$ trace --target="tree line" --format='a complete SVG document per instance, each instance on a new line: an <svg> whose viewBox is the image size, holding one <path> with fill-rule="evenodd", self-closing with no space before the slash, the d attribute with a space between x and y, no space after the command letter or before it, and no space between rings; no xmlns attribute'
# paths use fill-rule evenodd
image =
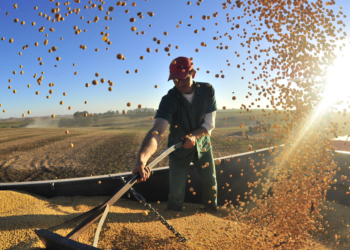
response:
<svg viewBox="0 0 350 250"><path fill-rule="evenodd" d="M113 111L114 110L110 110L104 113L90 113L87 111L81 111L83 112L78 111L73 114L73 119L68 119L64 118L59 120L59 122L58 126L61 127L86 127L100 124L101 119L113 117L117 116L122 115L123 112L119 112L119 110ZM131 109L126 111L126 115L131 115L135 114L140 115L154 115L156 114L156 110L152 108L138 108L136 109Z"/></svg>

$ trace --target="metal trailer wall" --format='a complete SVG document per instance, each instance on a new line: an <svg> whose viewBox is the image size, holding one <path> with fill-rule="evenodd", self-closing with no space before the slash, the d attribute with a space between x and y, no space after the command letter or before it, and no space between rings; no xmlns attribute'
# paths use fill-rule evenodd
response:
<svg viewBox="0 0 350 250"><path fill-rule="evenodd" d="M253 189L258 196L262 191L260 185L255 189L247 185L248 182L252 183L267 176L267 172L258 177L254 174L254 169L259 171L268 164L273 164L274 153L269 153L267 148L254 152L250 152L218 158L222 163L216 166L216 171L218 187L218 205L223 205L226 200L236 204L237 194L244 198L244 193ZM124 184L121 178L127 179L131 176L131 172L108 175L78 178L43 181L12 183L0 183L0 190L19 190L43 196L49 198L57 196L109 196L113 194ZM145 197L148 202L166 201L168 197L169 182L168 167L153 169L151 177L147 181L134 185L135 190ZM327 193L327 199L336 201L342 204L350 206L350 195L346 195L346 190L350 191L350 171L349 167L350 159L350 154L346 152L336 152L340 155L335 154L334 160L341 166L341 170L337 172L335 179L339 180ZM185 202L197 203L201 203L202 191L201 181L192 163L189 169L190 183L186 182L186 191ZM132 196L125 194L122 198L135 200ZM341 175L349 177L346 181L341 181ZM190 187L194 188L196 195L189 191ZM252 159L254 162L255 168L249 165ZM284 150L282 146L277 151ZM264 158L265 165L261 164ZM258 161L261 166L256 166ZM335 185L338 190L333 190ZM240 162L236 161L240 158ZM346 166L344 162L348 162Z"/></svg>
<svg viewBox="0 0 350 250"><path fill-rule="evenodd" d="M341 204L348 206L350 206L350 193L346 195L346 192L350 192L350 152L342 151L337 151L334 155L334 159L333 159L337 164L339 169L341 170L336 170L336 174L333 180L337 180L336 184L331 185L331 189L327 191L327 200L334 201ZM342 180L342 176L346 176L346 180ZM336 190L333 190L335 186Z"/></svg>

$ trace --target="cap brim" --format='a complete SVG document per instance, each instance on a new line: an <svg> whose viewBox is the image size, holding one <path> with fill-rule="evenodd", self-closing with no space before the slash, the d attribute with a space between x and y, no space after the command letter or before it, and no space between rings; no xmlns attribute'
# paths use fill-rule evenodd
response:
<svg viewBox="0 0 350 250"><path fill-rule="evenodd" d="M183 73L181 68L179 71L180 72L170 73L168 80L168 81L174 79L184 79L188 76L189 72L189 70L187 70L184 72Z"/></svg>

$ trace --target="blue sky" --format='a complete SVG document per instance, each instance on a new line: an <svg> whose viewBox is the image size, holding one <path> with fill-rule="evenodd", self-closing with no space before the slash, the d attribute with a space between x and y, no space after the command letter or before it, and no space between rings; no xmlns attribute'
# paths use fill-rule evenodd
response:
<svg viewBox="0 0 350 250"><path fill-rule="evenodd" d="M242 103L248 105L257 97L246 99L247 92L256 93L248 89L248 82L257 76L251 74L257 64L266 60L263 56L252 64L247 61L247 46L243 48L239 45L247 40L239 37L246 28L247 38L254 32L259 23L252 17L237 18L228 24L226 20L228 12L230 18L244 15L243 8L222 9L222 1L212 1L204 0L199 7L193 0L190 6L184 0L163 0L135 1L136 6L132 8L130 0L125 7L116 6L116 1L106 0L102 12L96 8L84 10L84 5L90 6L86 0L78 4L73 1L66 7L60 2L60 14L68 13L67 8L81 8L79 15L71 14L62 22L53 23L40 16L39 11L53 17L51 9L56 7L54 2L40 0L0 1L0 37L5 37L5 41L0 41L1 72L0 77L0 118L19 117L30 109L33 116L72 114L77 111L87 111L91 113L128 109L126 102L132 102L131 109L137 108L138 103L145 107L157 109L162 96L174 85L172 81L167 82L170 61L179 56L193 57L194 67L200 68L194 80L211 83L215 88L218 107L239 108ZM341 5L344 13L350 13L350 0L337 0L334 9L338 11ZM107 45L102 39L101 31L108 32L111 45ZM113 6L115 10L108 15L114 19L105 21L104 17L109 6ZM107 82L93 87L91 81L103 77ZM41 76L44 71L42 85L38 85L33 75L37 73L37 78ZM265 38L260 44L259 49L269 48ZM76 24L83 32L76 36L73 28ZM108 91L108 79L114 83L112 92ZM228 50L220 50L215 47L219 45L230 46ZM117 60L116 55L121 52L127 60ZM254 42L250 49L253 55L259 52L253 48L258 44ZM349 17L344 21L348 25L343 29L349 34ZM131 31L132 26L137 27L137 32L145 31L144 35ZM170 56L163 49L171 43ZM232 24L240 24L240 28L231 31ZM51 53L47 51L53 46L57 46L57 51ZM211 16L211 20L202 20L202 15ZM153 41L153 36L162 41L160 45ZM225 78L215 78L215 74L224 74ZM143 20L137 17L138 12L143 12ZM154 17L147 16L147 11L154 12ZM87 45L87 50L80 49L79 45ZM262 106L267 104L266 99L258 103ZM92 22L95 16L99 16L99 22ZM226 32L234 38L230 41L228 36L223 36ZM132 17L137 18L133 24L128 20ZM42 58L43 66L39 65L38 57ZM38 31L41 26L45 27L44 33ZM207 47L200 46L200 42L205 42ZM54 87L50 88L48 83L55 83ZM13 6L14 2L19 6L16 10ZM223 38L213 41L214 36ZM213 17L214 12L218 12L218 17ZM151 53L146 52L146 48L151 48ZM95 77L95 72L99 72L99 78ZM252 18L252 24L245 23ZM42 44L48 38L48 45ZM90 87L86 88L84 83L89 83ZM10 38L14 39L14 43L9 43ZM232 101L232 96L237 96L236 100ZM64 105L59 105L59 101L64 101ZM18 23L13 22L15 18L19 19ZM58 55L61 61L54 60ZM28 44L27 50L21 48ZM25 25L21 25L20 21L25 21ZM13 89L17 90L17 94L13 94ZM40 46L33 46L36 41ZM39 6L36 11L33 6ZM127 8L130 13L124 13ZM48 30L54 28L54 33ZM198 34L193 32L198 28ZM194 52L197 47L200 52ZM54 94L49 94L51 88ZM36 96L35 91L41 92ZM36 26L30 25L34 21ZM138 58L144 56L143 61ZM92 1L98 5L100 2ZM242 66L239 70L237 64ZM164 35L165 30L169 35ZM175 49L176 44L180 49ZM159 52L154 52L157 47ZM22 69L24 74L19 74ZM14 76L13 71L18 71ZM12 82L7 82L10 77ZM12 89L7 89L10 84ZM235 54L236 50L240 57ZM45 98L50 95L50 99Z"/></svg>

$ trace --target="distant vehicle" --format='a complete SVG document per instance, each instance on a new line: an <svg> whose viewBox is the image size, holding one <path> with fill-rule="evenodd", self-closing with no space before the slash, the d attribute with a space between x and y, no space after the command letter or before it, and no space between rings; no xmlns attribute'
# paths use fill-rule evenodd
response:
<svg viewBox="0 0 350 250"><path fill-rule="evenodd" d="M266 131L270 129L271 125L272 124L265 124L265 123L260 121L256 121L256 123L254 124L249 125L249 131L253 131L260 130L261 128Z"/></svg>

